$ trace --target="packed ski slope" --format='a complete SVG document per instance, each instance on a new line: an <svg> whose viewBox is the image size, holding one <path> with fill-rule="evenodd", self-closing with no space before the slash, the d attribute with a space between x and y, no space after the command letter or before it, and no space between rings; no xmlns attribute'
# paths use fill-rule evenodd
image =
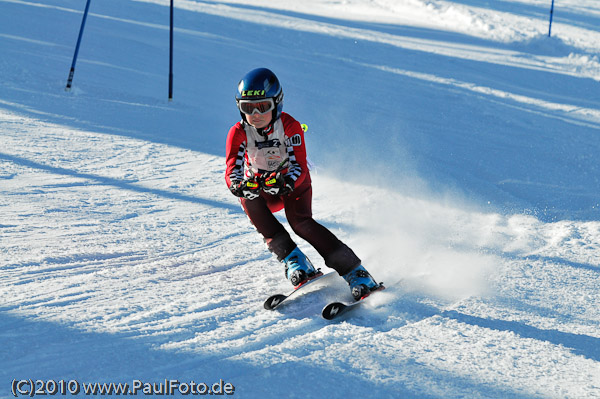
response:
<svg viewBox="0 0 600 399"><path fill-rule="evenodd" d="M547 37L550 1L286 0L175 1L175 99L167 102L169 0L92 0L71 93L64 90L85 2L81 0L0 0L0 397L13 397L14 380L75 381L83 387L76 396L85 396L84 383L162 384L168 381L235 387L234 398L376 397L381 398L598 398L600 389L600 7L596 0L557 0L551 38ZM269 294L290 289L281 266L268 252L223 181L226 130L239 118L233 99L238 79L251 68L269 66L282 80L286 111L310 126L306 138L313 169L315 217L348 243L387 289L351 315L331 324L318 316L327 301L350 298L343 280L302 296L276 312L265 311L261 304ZM315 250L298 241L317 266L325 267ZM177 389L165 397L186 397Z"/></svg>

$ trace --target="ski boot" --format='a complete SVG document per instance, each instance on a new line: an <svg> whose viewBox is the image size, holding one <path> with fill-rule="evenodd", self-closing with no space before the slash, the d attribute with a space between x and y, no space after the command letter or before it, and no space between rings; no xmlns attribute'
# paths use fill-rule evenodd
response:
<svg viewBox="0 0 600 399"><path fill-rule="evenodd" d="M372 277L366 269L361 265L356 268L350 272L344 275L343 277L348 283L350 287L353 298L357 301L364 297L369 295L373 291L379 288L380 286Z"/></svg>
<svg viewBox="0 0 600 399"><path fill-rule="evenodd" d="M320 272L316 269L314 267L309 260L297 246L283 261L285 265L285 270L286 278L296 287L297 287L314 277Z"/></svg>

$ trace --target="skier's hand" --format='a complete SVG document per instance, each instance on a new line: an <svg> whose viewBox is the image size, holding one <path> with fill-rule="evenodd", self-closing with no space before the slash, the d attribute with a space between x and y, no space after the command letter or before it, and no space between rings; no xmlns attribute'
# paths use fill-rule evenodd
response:
<svg viewBox="0 0 600 399"><path fill-rule="evenodd" d="M259 192L260 186L255 179L245 179L241 181L233 181L229 188L232 193L233 194L238 197L243 197L247 199L252 200L259 196Z"/></svg>
<svg viewBox="0 0 600 399"><path fill-rule="evenodd" d="M238 197L243 197L243 193L241 189L241 181L239 180L232 180L230 185L229 188L232 194Z"/></svg>
<svg viewBox="0 0 600 399"><path fill-rule="evenodd" d="M273 195L286 195L290 193L294 188L294 181L290 177L282 175L281 172L274 172L264 178L262 182L262 189L267 193Z"/></svg>
<svg viewBox="0 0 600 399"><path fill-rule="evenodd" d="M274 172L262 178L262 190L271 195L279 195L281 190L284 186L284 182L283 177L280 172Z"/></svg>
<svg viewBox="0 0 600 399"><path fill-rule="evenodd" d="M284 176L284 186L280 192L280 195L286 195L290 193L294 190L295 186L295 182L292 178L288 176Z"/></svg>

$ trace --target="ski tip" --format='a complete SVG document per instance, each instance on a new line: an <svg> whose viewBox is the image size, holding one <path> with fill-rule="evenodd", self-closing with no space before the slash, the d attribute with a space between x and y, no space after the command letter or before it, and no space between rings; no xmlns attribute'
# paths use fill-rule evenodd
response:
<svg viewBox="0 0 600 399"><path fill-rule="evenodd" d="M322 311L322 317L327 320L331 320L343 312L347 305L344 304L340 302L333 302L324 307Z"/></svg>
<svg viewBox="0 0 600 399"><path fill-rule="evenodd" d="M386 289L382 282L364 296L352 302L333 302L325 306L322 311L322 317L327 320L331 320L339 316L354 307L361 304L367 298L374 293Z"/></svg>
<svg viewBox="0 0 600 399"><path fill-rule="evenodd" d="M287 298L287 295L277 294L273 295L267 299L264 303L264 308L267 310L272 310L276 308L283 300Z"/></svg>

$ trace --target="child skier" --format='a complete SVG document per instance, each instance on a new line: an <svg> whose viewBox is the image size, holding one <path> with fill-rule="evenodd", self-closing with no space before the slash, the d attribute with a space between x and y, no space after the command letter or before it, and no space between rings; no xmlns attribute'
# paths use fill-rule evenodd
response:
<svg viewBox="0 0 600 399"><path fill-rule="evenodd" d="M327 266L333 269L348 282L353 296L357 300L379 287L354 252L325 227L315 221L312 217L312 190L310 174L307 165L304 133L299 122L283 111L283 93L281 85L273 72L265 68L258 68L247 73L238 84L236 101L242 120L229 129L226 144L226 169L225 180L231 192L240 199L242 207L252 223L264 239L269 249L285 266L286 277L294 286L298 286L317 275L317 271L292 239L281 223L272 214L284 208L289 225L297 235L310 243L324 259Z"/></svg>

